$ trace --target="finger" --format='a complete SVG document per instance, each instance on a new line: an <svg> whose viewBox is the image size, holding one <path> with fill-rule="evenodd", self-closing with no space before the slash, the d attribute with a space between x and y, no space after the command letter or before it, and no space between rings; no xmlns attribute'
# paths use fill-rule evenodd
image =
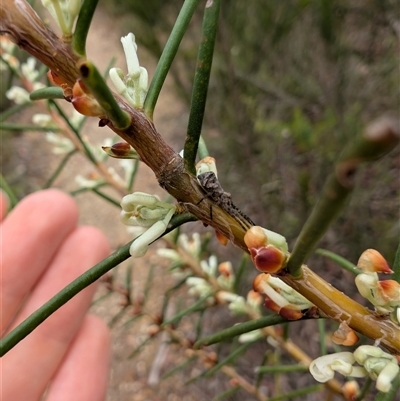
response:
<svg viewBox="0 0 400 401"><path fill-rule="evenodd" d="M35 193L23 199L3 222L0 227L2 247L0 286L0 303L2 310L2 319L0 319L0 328L2 333L10 322L27 293L32 289L39 278L47 268L50 262L60 245L76 226L78 217L77 208L72 198L62 192L54 190L48 190Z"/></svg>
<svg viewBox="0 0 400 401"><path fill-rule="evenodd" d="M51 316L28 336L3 357L2 388L4 399L18 401L39 399L50 379L58 367L70 343L76 334L88 308L95 289L93 285L81 292ZM107 255L109 250L107 242L103 234L95 228L89 227L80 227L73 231L60 248L50 266L32 292L27 302L21 310L14 324L18 324L74 279Z"/></svg>
<svg viewBox="0 0 400 401"><path fill-rule="evenodd" d="M9 205L9 200L8 196L4 191L0 189L0 222L3 220L6 215Z"/></svg>
<svg viewBox="0 0 400 401"><path fill-rule="evenodd" d="M67 354L52 381L46 397L46 401L70 401L73 393L73 401L100 401L105 399L107 389L110 354L110 342L109 329L101 319L95 316L87 315L76 337L70 347Z"/></svg>

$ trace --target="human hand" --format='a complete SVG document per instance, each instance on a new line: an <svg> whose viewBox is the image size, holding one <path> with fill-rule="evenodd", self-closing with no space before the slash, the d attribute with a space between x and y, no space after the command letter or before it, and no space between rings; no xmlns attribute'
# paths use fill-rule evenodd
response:
<svg viewBox="0 0 400 401"><path fill-rule="evenodd" d="M109 246L105 237L99 230L88 226L77 226L78 216L77 206L69 196L57 190L47 190L32 194L21 201L4 220L7 206L4 196L0 195L1 268L0 283L1 320L0 325L2 335L19 324L71 281L109 254ZM10 351L1 359L2 371L1 400L6 401L38 401L46 391L45 401L99 401L105 398L109 366L110 342L108 329L101 319L87 314L96 286L91 285L63 306Z"/></svg>

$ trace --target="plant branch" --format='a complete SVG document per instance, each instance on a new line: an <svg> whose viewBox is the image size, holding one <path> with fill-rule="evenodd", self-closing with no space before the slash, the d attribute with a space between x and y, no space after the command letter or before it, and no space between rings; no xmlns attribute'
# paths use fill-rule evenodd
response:
<svg viewBox="0 0 400 401"><path fill-rule="evenodd" d="M207 2L205 8L202 30L202 34L201 41L198 53L191 102L186 141L184 147L184 156L186 167L192 174L196 175L195 167L195 163L202 126L210 76L215 42L217 30L220 5L220 0L215 0L212 2Z"/></svg>
<svg viewBox="0 0 400 401"><path fill-rule="evenodd" d="M169 71L182 39L188 27L190 21L200 0L185 0L166 44L157 66L144 103L144 110L146 115L152 120L155 106L162 87Z"/></svg>
<svg viewBox="0 0 400 401"><path fill-rule="evenodd" d="M244 251L249 252L243 240L247 228L212 201L206 197L196 178L185 169L184 161L163 139L145 113L130 106L118 95L114 95L120 107L130 115L132 125L127 129L118 129L110 122L108 126L131 145L138 153L141 160L153 170L161 186L180 203L180 208L194 215L205 224L212 226ZM325 316L337 321L346 321L350 327L374 340L379 340L383 346L394 353L400 353L400 341L399 328L387 318L377 318L373 313L339 291L303 265L302 270L303 274L297 279L289 275L280 275L282 279L317 306ZM76 56L41 22L33 11L29 11L29 6L21 1L2 0L7 5L0 10L1 31L9 34L22 47L59 74L64 81L72 85L80 75L76 65ZM396 127L398 121L392 122L379 130L386 135L387 143L394 144L398 139L393 140L399 131ZM342 163L339 177L342 181L337 185L348 185L349 178L345 173L351 171L351 166ZM358 159L346 157L350 165L358 166ZM149 101L147 111L151 110L151 115L158 93L153 101ZM371 139L370 149L378 145ZM189 0L183 4L189 4ZM368 150L364 156L368 156Z"/></svg>
<svg viewBox="0 0 400 401"><path fill-rule="evenodd" d="M98 0L84 0L81 7L79 15L73 35L71 45L73 50L79 57L86 58L86 40L94 12L95 12L97 6Z"/></svg>

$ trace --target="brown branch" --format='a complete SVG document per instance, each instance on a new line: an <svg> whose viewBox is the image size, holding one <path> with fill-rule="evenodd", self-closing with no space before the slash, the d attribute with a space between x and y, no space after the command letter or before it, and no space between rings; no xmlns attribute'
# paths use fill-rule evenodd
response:
<svg viewBox="0 0 400 401"><path fill-rule="evenodd" d="M247 252L243 239L245 231L241 224L209 199L204 197L204 193L194 176L185 170L183 159L165 142L152 123L143 112L132 108L116 95L119 105L131 115L131 126L123 131L117 129L109 122L109 127L129 143L138 153L142 161L153 170L161 186L174 197L180 204L204 223L211 226L230 239L233 243ZM299 280L289 276L280 277L287 283L316 305L328 317L337 321L346 321L350 327L373 340L377 340L390 351L395 354L400 354L400 332L398 327L387 318L376 317L373 312L365 308L336 289L316 275L304 265L302 269L303 273ZM76 65L78 59L67 45L46 27L29 5L21 0L2 0L0 12L0 31L7 34L21 47L36 57L58 75L66 83L72 87L79 75Z"/></svg>

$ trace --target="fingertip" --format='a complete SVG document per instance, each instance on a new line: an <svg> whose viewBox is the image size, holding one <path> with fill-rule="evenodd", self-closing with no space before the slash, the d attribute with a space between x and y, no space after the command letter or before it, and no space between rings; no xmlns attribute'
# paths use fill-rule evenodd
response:
<svg viewBox="0 0 400 401"><path fill-rule="evenodd" d="M70 347L53 379L47 393L46 401L65 401L70 400L70 395L74 394L74 401L92 401L104 399L106 395L110 363L110 332L108 327L99 317L92 315L86 315L81 327Z"/></svg>
<svg viewBox="0 0 400 401"><path fill-rule="evenodd" d="M91 226L80 226L75 229L74 234L74 239L78 244L82 241L85 245L86 249L89 249L92 255L94 260L100 260L109 255L110 253L110 246L108 240L104 234L101 230L95 227Z"/></svg>
<svg viewBox="0 0 400 401"><path fill-rule="evenodd" d="M88 337L93 338L93 346L99 350L103 350L105 351L111 349L111 339L110 330L106 323L98 316L91 314L89 314L85 317L83 329L88 336Z"/></svg>
<svg viewBox="0 0 400 401"><path fill-rule="evenodd" d="M77 224L79 211L74 199L66 193L56 189L48 189L32 193L26 197L16 206L25 209L34 210L36 214L43 211L44 215L55 214L61 214L65 220L71 223Z"/></svg>

